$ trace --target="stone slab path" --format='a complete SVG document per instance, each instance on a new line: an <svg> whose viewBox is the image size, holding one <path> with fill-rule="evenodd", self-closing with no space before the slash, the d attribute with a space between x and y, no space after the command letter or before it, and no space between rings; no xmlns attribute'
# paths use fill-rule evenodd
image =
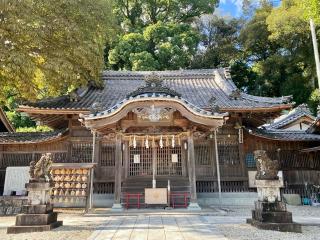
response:
<svg viewBox="0 0 320 240"><path fill-rule="evenodd" d="M228 240L224 235L220 233L216 226L214 226L211 217L207 216L195 215L141 215L137 216L112 216L106 217L106 221L97 228L87 240L157 240L198 240L202 239L215 240Z"/></svg>

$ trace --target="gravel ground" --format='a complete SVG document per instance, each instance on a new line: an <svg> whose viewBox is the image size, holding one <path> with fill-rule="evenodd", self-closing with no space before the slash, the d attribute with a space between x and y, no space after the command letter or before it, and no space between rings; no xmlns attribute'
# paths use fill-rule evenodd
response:
<svg viewBox="0 0 320 240"><path fill-rule="evenodd" d="M320 240L320 226L303 226L302 230L303 234L295 233L287 233L272 231L260 230L244 223L246 218L250 217L252 207L237 206L239 207L231 206L233 207L227 207L222 211L216 208L208 211L208 215L204 217L210 221L210 224L214 224L221 233L231 240L304 240ZM20 234L16 235L12 234L10 235L6 234L6 228L14 224L15 217L0 217L0 239L3 240L30 240L63 240L74 239L78 240L87 239L100 225L106 221L106 215L95 214L84 216L81 211L64 210L63 213L59 213L59 220L64 220L64 226L58 228L48 232L32 233ZM320 224L320 207L300 206L289 206L288 210L292 212L294 217L305 222L316 221ZM150 215L154 215L153 213L149 213Z"/></svg>
<svg viewBox="0 0 320 240"><path fill-rule="evenodd" d="M246 224L218 224L217 226L220 231L228 238L234 240L320 240L320 226L302 226L302 233L288 233L273 231L262 230L255 228L250 225ZM287 206L288 211L292 212L294 217L301 219L302 218L308 219L309 218L316 218L320 221L320 207L302 206ZM254 207L244 206L230 206L225 208L226 211L225 216L244 217L250 217L251 211Z"/></svg>
<svg viewBox="0 0 320 240"><path fill-rule="evenodd" d="M218 229L228 238L234 240L320 240L320 227L310 226L302 228L303 233L290 233L273 231L263 230L259 230L247 224L226 224L222 225L217 225Z"/></svg>
<svg viewBox="0 0 320 240"><path fill-rule="evenodd" d="M320 217L320 205L319 207L307 206L291 206L287 205L287 210L291 212L292 212L293 216L302 217ZM228 206L222 208L228 212L224 215L231 216L244 216L248 217L251 216L251 210L254 209L254 206ZM320 235L319 238L320 240Z"/></svg>
<svg viewBox="0 0 320 240"><path fill-rule="evenodd" d="M88 238L92 233L106 218L101 216L93 217L85 217L81 214L72 214L60 214L58 218L64 221L64 226L58 228L51 231L34 233L10 234L6 234L6 230L7 226L12 226L15 220L15 217L0 217L0 239L3 240L65 240L71 239L80 240L84 240Z"/></svg>

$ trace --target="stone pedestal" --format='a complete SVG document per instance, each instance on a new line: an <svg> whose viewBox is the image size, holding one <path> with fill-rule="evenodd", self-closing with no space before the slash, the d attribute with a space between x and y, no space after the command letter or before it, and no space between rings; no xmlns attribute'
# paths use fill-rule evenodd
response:
<svg viewBox="0 0 320 240"><path fill-rule="evenodd" d="M252 212L252 219L247 219L247 223L248 223L258 228L266 230L270 230L286 232L296 232L301 233L301 225L293 222L292 219L292 213L287 211L285 203L281 201L280 190L282 183L278 180L256 180L257 189L258 193L258 201L255 201L255 208Z"/></svg>
<svg viewBox="0 0 320 240"><path fill-rule="evenodd" d="M24 205L22 208L22 214L18 214L16 217L16 221L15 226L7 227L7 234L13 233L36 232L47 231L62 225L62 221L57 221L58 213L53 212L53 206L50 202L50 183L46 182L27 183L27 190L29 191L28 198L28 205Z"/></svg>

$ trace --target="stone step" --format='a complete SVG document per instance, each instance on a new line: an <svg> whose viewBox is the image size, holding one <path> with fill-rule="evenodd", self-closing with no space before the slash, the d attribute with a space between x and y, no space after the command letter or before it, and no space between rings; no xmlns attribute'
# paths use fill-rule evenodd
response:
<svg viewBox="0 0 320 240"><path fill-rule="evenodd" d="M263 212L255 210L252 210L252 218L256 220L261 222L280 223L292 223L292 213L290 212Z"/></svg>
<svg viewBox="0 0 320 240"><path fill-rule="evenodd" d="M59 227L63 225L63 222L61 221L57 221L46 225L28 226L12 226L7 228L7 234L14 234L23 233L34 232L38 232L49 231L55 228Z"/></svg>
<svg viewBox="0 0 320 240"><path fill-rule="evenodd" d="M270 223L260 222L253 219L247 219L247 223L260 229L267 230L279 231L284 232L293 232L300 233L302 232L301 225L293 222L294 223Z"/></svg>
<svg viewBox="0 0 320 240"><path fill-rule="evenodd" d="M57 217L58 213L56 212L50 212L52 213L44 214L18 214L16 217L16 226L23 226L42 225L47 225L53 223L57 221Z"/></svg>

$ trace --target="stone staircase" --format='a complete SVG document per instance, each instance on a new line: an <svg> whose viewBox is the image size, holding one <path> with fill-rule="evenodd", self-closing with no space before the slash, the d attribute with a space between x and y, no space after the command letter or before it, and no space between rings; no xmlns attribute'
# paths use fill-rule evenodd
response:
<svg viewBox="0 0 320 240"><path fill-rule="evenodd" d="M129 177L123 182L122 187L122 193L144 193L144 189L147 188L152 188L152 177ZM157 177L156 180L156 187L159 188L167 188L168 184L168 180L170 180L170 185L172 193L173 192L190 192L190 186L189 179L186 177Z"/></svg>
<svg viewBox="0 0 320 240"><path fill-rule="evenodd" d="M121 201L124 207L128 202L131 207L137 207L138 200L137 197L133 197L127 198L128 194L141 194L140 203L140 208L148 207L144 203L144 188L152 188L152 177L132 177L125 180L122 185L122 197ZM175 204L182 206L185 202L184 197L185 193L188 196L186 200L189 201L189 197L190 189L189 179L185 177L156 177L156 188L168 188L168 180L170 180L170 185L171 193L180 196L175 196L171 195L174 200ZM155 206L154 204L153 208L162 207L160 206Z"/></svg>

